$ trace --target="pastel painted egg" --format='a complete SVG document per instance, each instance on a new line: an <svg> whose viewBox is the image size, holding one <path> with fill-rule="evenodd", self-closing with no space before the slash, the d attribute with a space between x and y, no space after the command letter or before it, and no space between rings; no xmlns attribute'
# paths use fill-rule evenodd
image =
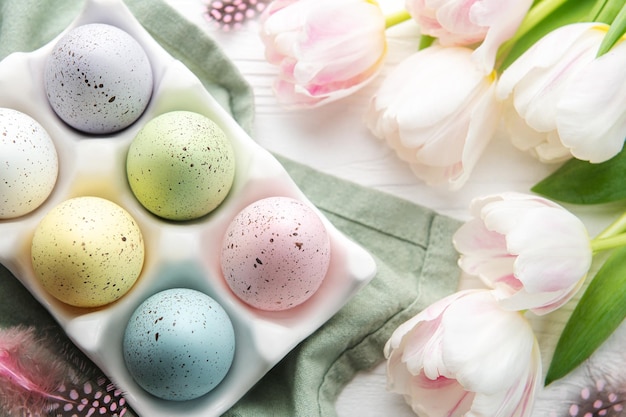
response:
<svg viewBox="0 0 626 417"><path fill-rule="evenodd" d="M197 398L213 390L227 374L233 361L235 348L235 336L231 320L221 305L207 295L196 290L176 288L160 292L145 300L133 313L126 327L123 342L123 354L128 371L139 385L154 396L168 400L184 401Z"/></svg>
<svg viewBox="0 0 626 417"><path fill-rule="evenodd" d="M39 123L29 116L23 113L12 109L0 108L0 219L11 219L27 214L39 207L48 197L55 186L58 174L58 158L54 143L46 131Z"/></svg>
<svg viewBox="0 0 626 417"><path fill-rule="evenodd" d="M45 88L49 103L58 116L69 125L80 131L95 134L104 134L118 131L130 125L140 117L149 103L153 87L153 76L150 61L140 44L126 32L114 26L103 24L86 24L72 29L59 40L45 62L44 76Z"/></svg>
<svg viewBox="0 0 626 417"><path fill-rule="evenodd" d="M32 241L31 253L34 272L44 288L52 295L64 303L79 307L96 307L105 305L115 301L127 293L139 277L144 261L144 244L142 234L137 224L127 211L111 201L97 197L77 197L65 201L49 211L36 228Z"/></svg>
<svg viewBox="0 0 626 417"><path fill-rule="evenodd" d="M209 213L219 206L226 197L232 186L235 173L235 158L232 146L224 131L212 120L197 113L185 111L175 111L163 114L149 121L136 136L130 146L127 156L127 178L133 193L140 203L152 213L165 219L181 221L199 218Z"/></svg>
<svg viewBox="0 0 626 417"><path fill-rule="evenodd" d="M330 240L326 229L320 218L309 206L298 200L285 197L270 197L255 202L243 209L232 221L228 227L222 243L221 265L224 278L235 295L248 304L259 309L271 311L284 310L297 306L307 300L317 291L325 277L330 263Z"/></svg>

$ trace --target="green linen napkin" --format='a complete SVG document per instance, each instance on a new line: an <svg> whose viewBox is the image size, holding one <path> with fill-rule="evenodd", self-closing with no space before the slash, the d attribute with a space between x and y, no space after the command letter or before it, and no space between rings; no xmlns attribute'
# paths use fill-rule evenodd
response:
<svg viewBox="0 0 626 417"><path fill-rule="evenodd" d="M367 249L375 258L378 269L377 276L325 325L299 345L230 410L225 415L230 417L275 416L336 416L334 403L341 389L359 371L368 369L381 362L383 345L396 327L432 302L454 291L458 283L459 271L456 264L457 255L451 243L451 236L458 227L459 222L403 200L326 175L290 160L277 156L305 194L340 230ZM190 23L161 1L127 0L127 5L142 24L168 52L188 66L203 82L206 87L249 133L253 131L253 96L250 88L235 67L203 31ZM31 51L43 45L63 30L80 11L83 2L72 0L0 0L0 60L13 51ZM49 314L4 267L0 267L0 327L23 325L33 326L48 333L56 331L61 344L63 334Z"/></svg>
<svg viewBox="0 0 626 417"><path fill-rule="evenodd" d="M395 328L434 301L454 291L458 283L457 255L452 247L451 236L459 225L456 221L400 199L323 174L283 158L279 158L303 191L337 227L364 247L374 256L378 269L376 277L327 323L293 351L246 395L242 400L225 415L231 417L270 417L277 416L326 417L335 416L335 401L341 390L357 372L370 369L383 359L383 346Z"/></svg>

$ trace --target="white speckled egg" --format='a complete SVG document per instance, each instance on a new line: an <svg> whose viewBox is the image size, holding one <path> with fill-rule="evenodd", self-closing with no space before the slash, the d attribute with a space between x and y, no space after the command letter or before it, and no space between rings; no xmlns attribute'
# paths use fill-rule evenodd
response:
<svg viewBox="0 0 626 417"><path fill-rule="evenodd" d="M149 121L136 136L130 146L127 156L127 175L130 186L138 201L148 210L156 215L166 219L179 221L195 219L204 216L219 206L228 194L233 183L235 172L235 158L232 146L224 131L212 120L197 113L186 111L173 111L159 116Z"/></svg>
<svg viewBox="0 0 626 417"><path fill-rule="evenodd" d="M166 400L184 401L200 397L215 388L227 374L233 361L235 348L235 340L234 329L229 317L221 305L207 295L196 290L176 288L160 292L147 299L135 310L126 327L123 342L123 352L126 365L130 373L138 384L153 395Z"/></svg>
<svg viewBox="0 0 626 417"><path fill-rule="evenodd" d="M256 201L242 210L231 222L224 237L222 246L221 263L224 278L235 295L248 304L259 309L273 311L289 309L303 303L316 292L326 275L330 261L330 241L325 227L318 215L309 206L298 200L285 197L271 197Z"/></svg>
<svg viewBox="0 0 626 417"><path fill-rule="evenodd" d="M72 127L84 132L96 134L104 134L119 131L136 121L144 111L152 95L153 77L150 61L140 44L127 33L116 27L104 24L88 24L74 28L60 39L46 61L44 73L45 88L49 103L60 118Z"/></svg>
<svg viewBox="0 0 626 417"><path fill-rule="evenodd" d="M144 244L141 232L137 224L127 211L111 201L97 197L77 197L65 201L49 211L36 228L33 238L31 252L33 268L36 276L49 293L64 303L80 307L96 307L108 304L118 299L128 292L139 276L143 266L144 256Z"/></svg>
<svg viewBox="0 0 626 417"><path fill-rule="evenodd" d="M0 108L0 219L7 219L19 217L28 213L39 207L49 196L55 185L58 173L58 158L54 143L44 128L36 121L26 114L12 109Z"/></svg>

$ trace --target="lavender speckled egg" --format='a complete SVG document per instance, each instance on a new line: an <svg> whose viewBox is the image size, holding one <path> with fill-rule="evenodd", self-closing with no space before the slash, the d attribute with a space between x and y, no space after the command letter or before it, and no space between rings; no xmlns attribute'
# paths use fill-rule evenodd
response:
<svg viewBox="0 0 626 417"><path fill-rule="evenodd" d="M31 247L32 265L36 276L47 291L62 302L79 307L99 307L117 300L127 293L137 280L143 267L144 257L144 244L142 234L137 224L127 211L111 201L97 197L76 197L63 202L48 212L35 229Z"/></svg>
<svg viewBox="0 0 626 417"><path fill-rule="evenodd" d="M58 174L58 157L54 143L44 128L36 121L29 116L16 110L4 108L0 108L0 219L11 219L27 214L39 207L48 197L55 186Z"/></svg>
<svg viewBox="0 0 626 417"><path fill-rule="evenodd" d="M190 289L176 288L160 292L148 298L133 313L126 327L123 342L123 354L128 371L139 385L154 396L168 400L183 401L197 398L213 390L227 374L234 359L235 343L234 329L229 317L221 305L206 294Z"/></svg>
<svg viewBox="0 0 626 417"><path fill-rule="evenodd" d="M113 133L130 125L138 119L144 111L152 95L153 83L153 75L150 62L145 52L136 40L123 30L107 24L87 24L72 29L59 40L45 62L44 76L45 88L50 105L60 118L75 129L88 133L97 134Z"/></svg>
<svg viewBox="0 0 626 417"><path fill-rule="evenodd" d="M271 311L285 310L296 306L307 300L317 291L326 275L329 266L331 253L328 233L320 218L309 206L298 200L285 197L269 197L255 202L243 209L232 221L228 227L222 243L221 266L224 278L235 295L248 304L259 309Z"/></svg>
<svg viewBox="0 0 626 417"><path fill-rule="evenodd" d="M166 219L180 221L196 219L205 215L217 208L227 196L233 184L235 173L235 161L234 150L225 132L212 120L200 114L187 111L174 111L162 114L151 120L142 128L133 140L128 151L126 164L127 176L131 189L135 196L144 207L156 215Z"/></svg>

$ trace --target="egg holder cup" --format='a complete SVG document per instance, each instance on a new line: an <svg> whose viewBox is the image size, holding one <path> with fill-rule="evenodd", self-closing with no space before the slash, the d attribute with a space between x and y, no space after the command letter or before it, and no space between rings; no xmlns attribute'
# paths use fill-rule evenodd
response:
<svg viewBox="0 0 626 417"><path fill-rule="evenodd" d="M0 106L15 109L32 117L46 129L55 144L59 160L59 175L54 189L46 201L32 212L18 218L0 221L0 262L7 267L52 315L75 344L123 391L128 402L139 415L154 417L178 415L205 417L220 415L234 404L295 346L330 319L355 293L372 279L376 271L374 260L365 250L342 234L314 207L272 155L255 143L207 91L197 77L184 65L169 55L137 21L121 0L88 0L82 12L63 33L42 48L30 53L14 53L0 62ZM169 288L191 288L205 293L221 304L231 318L235 330L236 348L233 364L224 380L208 394L190 401L166 401L153 396L139 386L128 372L124 363L122 348L125 326L134 310L151 295ZM100 308L79 308L64 304L45 291L35 276L31 263L31 240L38 223L53 207L70 198L89 195L105 198L123 207L137 222L143 234L146 254L142 273L130 291L118 301ZM243 303L231 291L222 276L220 265L221 241L227 226L240 210L256 200L272 196L294 197L311 206L320 216L328 231L331 243L331 259L328 272L318 291L304 303L288 310L274 312L258 310ZM74 27L89 23L106 23L124 30L136 39L147 53L153 69L154 83L152 98L143 115L129 127L115 134L94 136L80 133L61 121L48 104L44 88L43 73L45 59L61 36ZM160 114L176 110L194 111L213 119L230 138L235 152L236 168L234 184L224 202L211 213L195 221L175 222L160 219L144 209L132 194L126 178L125 159L130 142L145 123Z"/></svg>

